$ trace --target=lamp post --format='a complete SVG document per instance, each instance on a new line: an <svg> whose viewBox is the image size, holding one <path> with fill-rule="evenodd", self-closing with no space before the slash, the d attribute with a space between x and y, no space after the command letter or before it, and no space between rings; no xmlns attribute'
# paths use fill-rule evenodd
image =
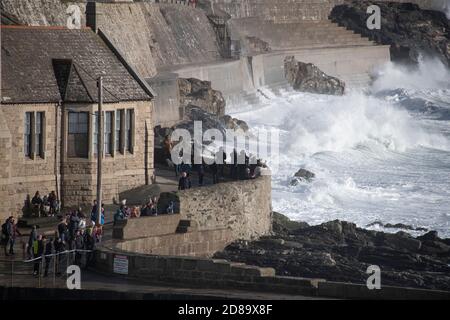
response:
<svg viewBox="0 0 450 320"><path fill-rule="evenodd" d="M103 117L102 113L103 95L103 79L101 75L97 80L98 92L98 112L97 121L98 125L97 150L97 225L99 226L101 225L102 203L102 169L103 151L104 147L103 142L104 137L103 134Z"/></svg>

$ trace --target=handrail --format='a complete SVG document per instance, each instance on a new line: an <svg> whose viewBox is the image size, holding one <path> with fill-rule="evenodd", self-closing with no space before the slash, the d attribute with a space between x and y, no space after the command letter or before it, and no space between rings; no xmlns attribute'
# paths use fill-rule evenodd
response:
<svg viewBox="0 0 450 320"><path fill-rule="evenodd" d="M94 250L74 249L72 250L67 250L60 252L47 255L42 255L36 258L32 259L23 260L19 259L14 259L8 260L4 259L0 259L0 263L7 262L20 262L27 263L32 262L37 260L41 260L44 257L51 257L58 256L62 254L66 254L76 252L84 252L89 253L94 251Z"/></svg>

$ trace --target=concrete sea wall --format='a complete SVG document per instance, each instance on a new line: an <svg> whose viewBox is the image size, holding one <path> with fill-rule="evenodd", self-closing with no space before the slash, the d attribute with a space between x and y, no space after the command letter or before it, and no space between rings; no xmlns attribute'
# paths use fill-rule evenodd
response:
<svg viewBox="0 0 450 320"><path fill-rule="evenodd" d="M202 258L146 255L131 253L119 253L103 248L101 248L95 252L95 270L110 275L118 274L150 283L172 283L177 285L192 286L204 288L239 289L250 291L262 291L329 298L350 299L423 300L450 299L450 292L442 291L384 286L379 290L369 290L365 284L356 284L331 282L321 279L276 276L273 268L264 268L231 262L224 260Z"/></svg>
<svg viewBox="0 0 450 320"><path fill-rule="evenodd" d="M148 254L183 256L195 256L200 257L211 256L215 253L224 249L227 245L236 240L252 240L271 233L272 223L271 192L271 182L270 175L251 180L228 182L215 185L191 189L174 193L165 194L167 200L179 202L180 214L161 215L154 217L143 217L116 222L113 231L113 241L109 242L106 246L115 250ZM157 206L163 210L167 205L162 194Z"/></svg>
<svg viewBox="0 0 450 320"><path fill-rule="evenodd" d="M211 0L214 8L219 8L227 12L234 18L256 17L260 17L280 23L302 20L319 20L326 19L334 5L344 2L341 0L324 0L320 1L314 0L279 0L275 1L271 0Z"/></svg>

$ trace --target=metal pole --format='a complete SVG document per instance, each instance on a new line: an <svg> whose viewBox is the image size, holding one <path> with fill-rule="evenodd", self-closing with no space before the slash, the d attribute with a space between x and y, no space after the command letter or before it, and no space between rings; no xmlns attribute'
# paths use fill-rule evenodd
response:
<svg viewBox="0 0 450 320"><path fill-rule="evenodd" d="M104 137L103 128L102 103L103 105L103 79L101 75L98 79L98 118L97 116L98 124L98 139L97 162L98 160L97 169L97 225L100 225L101 221L102 205L102 169L103 151L104 147L103 142Z"/></svg>

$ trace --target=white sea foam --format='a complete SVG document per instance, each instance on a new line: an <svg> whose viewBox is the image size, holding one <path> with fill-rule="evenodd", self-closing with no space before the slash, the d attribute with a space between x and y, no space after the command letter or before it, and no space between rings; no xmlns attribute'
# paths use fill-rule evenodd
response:
<svg viewBox="0 0 450 320"><path fill-rule="evenodd" d="M276 128L282 131L279 148L281 153L279 170L273 175L273 204L274 210L287 214L292 218L316 224L333 219L352 221L363 227L377 219L387 223L404 223L438 230L442 235L450 236L450 121L441 115L450 109L447 71L436 61L422 63L416 71L407 71L394 65L384 66L379 79L375 83L371 95L353 91L342 97L309 94L287 91L278 96L265 94L271 98L254 111L236 112L232 115L248 122L254 130ZM293 174L300 168L305 168L317 174L314 182L290 186Z"/></svg>

